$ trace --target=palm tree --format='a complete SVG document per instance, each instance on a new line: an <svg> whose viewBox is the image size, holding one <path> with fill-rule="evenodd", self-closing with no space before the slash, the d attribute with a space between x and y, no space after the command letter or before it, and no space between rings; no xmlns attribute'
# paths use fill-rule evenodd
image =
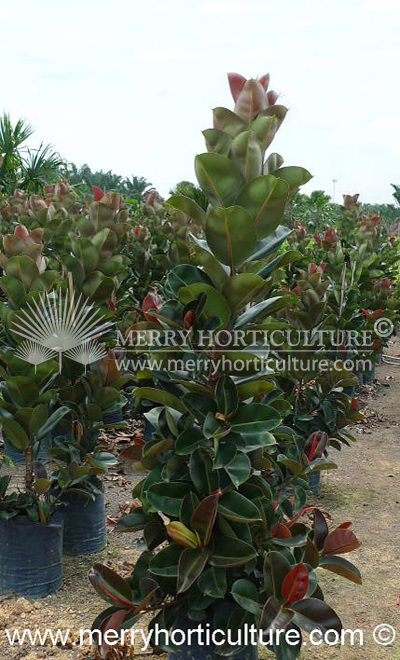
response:
<svg viewBox="0 0 400 660"><path fill-rule="evenodd" d="M0 186L9 195L17 188L22 188L31 193L40 193L44 185L59 179L62 160L58 154L52 151L51 145L41 146L35 151L23 145L32 134L34 129L21 118L13 127L9 115L5 113L0 119Z"/></svg>
<svg viewBox="0 0 400 660"><path fill-rule="evenodd" d="M125 178L123 183L124 187L124 192L129 198L134 199L140 202L145 202L145 193L151 189L152 185L151 183L147 181L145 177L139 177L132 175L131 178Z"/></svg>

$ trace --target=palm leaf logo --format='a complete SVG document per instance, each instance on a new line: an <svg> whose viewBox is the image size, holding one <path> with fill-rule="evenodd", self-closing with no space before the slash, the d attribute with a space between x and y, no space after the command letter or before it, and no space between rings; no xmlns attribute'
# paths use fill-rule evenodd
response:
<svg viewBox="0 0 400 660"><path fill-rule="evenodd" d="M62 356L64 352L69 358L86 365L98 360L97 354L103 357L104 349L96 349L93 343L113 325L111 321L103 321L104 316L92 315L93 306L80 295L75 305L74 295L56 298L47 293L40 296L39 301L33 300L33 304L28 304L26 309L21 309L17 320L13 320L13 331L25 339L18 348L16 354L23 359L34 364L33 359L37 361L40 356L51 355L45 351L50 351L52 357L58 355L60 373L62 364ZM43 350L36 349L39 345Z"/></svg>

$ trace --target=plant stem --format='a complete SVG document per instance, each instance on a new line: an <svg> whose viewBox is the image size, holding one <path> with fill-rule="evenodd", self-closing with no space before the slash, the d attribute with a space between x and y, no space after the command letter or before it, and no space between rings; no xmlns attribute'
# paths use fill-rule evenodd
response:
<svg viewBox="0 0 400 660"><path fill-rule="evenodd" d="M33 489L34 477L33 461L32 454L32 446L30 442L26 450L25 455L26 455L25 460L26 467L25 470L25 481L26 491L30 493Z"/></svg>

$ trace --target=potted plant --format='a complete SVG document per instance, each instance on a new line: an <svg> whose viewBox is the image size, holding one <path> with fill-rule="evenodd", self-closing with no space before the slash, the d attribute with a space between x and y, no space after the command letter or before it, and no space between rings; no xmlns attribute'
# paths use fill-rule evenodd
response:
<svg viewBox="0 0 400 660"><path fill-rule="evenodd" d="M64 553L75 555L92 554L101 550L106 546L107 537L104 487L100 477L107 473L109 467L117 463L117 459L110 452L100 451L99 432L104 425L104 419L114 410L118 409L126 404L126 399L117 388L109 385L105 386L99 374L90 371L72 384L60 388L60 400L67 408L69 413L53 442L53 448L47 453L58 464L54 476L58 489L62 488L63 493L60 499L66 505L62 510L64 521Z"/></svg>
<svg viewBox="0 0 400 660"><path fill-rule="evenodd" d="M56 398L56 391L46 388L40 389L38 384L32 377L14 376L2 381L0 386L3 399L1 404L0 415L2 429L14 449L25 455L25 483L23 491L9 491L11 476L7 474L0 478L0 590L1 594L14 593L25 596L42 597L49 595L62 586L62 539L63 527L62 518L56 508L60 501L50 493L51 482L43 466L38 460L42 441L68 412L68 408L60 406L49 416L49 407L53 410Z"/></svg>
<svg viewBox="0 0 400 660"><path fill-rule="evenodd" d="M168 273L149 330L158 325L161 341L147 340L149 363L163 388L139 387L134 393L137 399L145 398L158 404L151 417L156 427L151 442L144 444L140 464L149 472L134 490L142 505L117 524L121 532L142 530L147 547L127 580L105 566L96 564L90 574L92 585L110 606L94 620L93 628L103 634L109 629L130 628L143 613L154 612L149 630L181 628L185 633L198 626L239 631L252 624L266 636L277 627L297 632L298 644L290 649L290 657L297 657L302 645L300 627L341 630L340 619L323 599L318 580L318 567L344 574L339 566L346 565L345 576L359 584L361 579L356 567L336 555L344 548L348 551L360 546L354 534L344 527L329 533L325 517L313 509L313 525L306 524L306 471L314 468L313 462L293 468L291 453L296 446L297 432L284 423L291 406L282 395L264 361L263 344L252 331L264 332L263 321L294 300L277 288L276 271L285 261L285 251L277 255L289 232L279 226L290 193L311 177L303 168L280 168L281 159L273 154L264 161L265 153L285 115L286 109L275 104L277 94L267 91L269 76L247 81L239 75L230 75L231 89L236 103L234 112L221 108L214 109L214 128L204 132L209 152L196 157L197 178L211 205L207 213L191 198L176 195L168 202L204 226L205 241L195 240L190 263L177 266ZM209 645L202 651L188 642L176 649L154 637L152 648L169 650L172 658L216 656L243 658L243 639L236 644L225 639L222 646ZM186 333L185 343L169 342L169 329ZM289 652L288 643L279 649L270 638L269 647L281 657ZM297 493L293 499L284 495L289 486ZM266 392L270 398L267 404L258 400ZM107 654L107 643L101 644L101 653ZM253 645L251 658L258 653Z"/></svg>

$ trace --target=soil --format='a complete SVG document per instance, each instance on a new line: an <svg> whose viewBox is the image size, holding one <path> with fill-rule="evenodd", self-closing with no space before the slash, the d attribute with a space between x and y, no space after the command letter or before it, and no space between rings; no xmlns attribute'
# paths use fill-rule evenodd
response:
<svg viewBox="0 0 400 660"><path fill-rule="evenodd" d="M353 528L363 546L348 557L361 569L364 585L358 586L326 571L320 576L327 602L334 606L347 630L363 630L364 644L351 646L349 640L343 646L327 647L304 645L301 655L303 659L326 660L339 657L343 660L400 660L400 607L397 603L400 586L400 364L382 364L377 371L377 384L372 387L366 387L361 399L366 419L356 428L357 444L336 454L334 459L339 469L323 473L321 495L318 499L319 507L331 513L333 525L349 520L353 521ZM110 527L108 548L96 555L82 558L65 557L63 587L58 593L37 602L31 602L23 598L0 597L0 640L1 658L8 660L35 660L39 658L62 660L93 660L97 657L89 646L79 647L73 643L78 641L77 630L88 628L104 605L101 599L95 594L87 580L87 574L93 562L107 562L118 570L128 572L140 552L137 536L115 534ZM9 646L4 629L22 629L26 627L43 630L47 628L72 630L67 647L35 646ZM114 472L106 482L107 502L107 514L114 518L131 502L131 489L138 476L125 470ZM372 634L375 627L385 623L397 629L398 640L386 646L375 644ZM115 652L115 660L149 658L148 654L134 654L122 649ZM400 355L400 343L390 345L392 355ZM274 657L261 649L260 658Z"/></svg>

